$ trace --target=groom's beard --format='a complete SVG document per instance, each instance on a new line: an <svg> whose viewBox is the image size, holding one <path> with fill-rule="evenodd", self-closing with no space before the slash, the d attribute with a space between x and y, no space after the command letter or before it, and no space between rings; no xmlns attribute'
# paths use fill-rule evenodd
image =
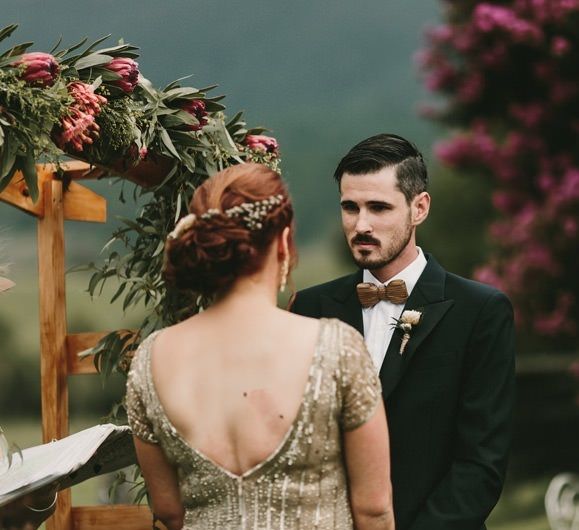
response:
<svg viewBox="0 0 579 530"><path fill-rule="evenodd" d="M386 266L397 259L407 246L412 238L413 227L409 221L402 230L393 234L384 251L381 251L382 243L377 239L369 235L361 234L355 235L351 242L352 247L357 243L370 243L376 245L379 252L379 256L373 256L371 252L367 255L357 256L353 253L353 257L354 261L358 267L372 271Z"/></svg>

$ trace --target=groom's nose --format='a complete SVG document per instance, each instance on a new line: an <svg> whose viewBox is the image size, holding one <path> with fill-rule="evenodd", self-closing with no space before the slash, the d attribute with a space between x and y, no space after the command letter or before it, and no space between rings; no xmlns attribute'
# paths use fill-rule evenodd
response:
<svg viewBox="0 0 579 530"><path fill-rule="evenodd" d="M372 232L372 227L370 221L366 212L361 210L358 214L356 221L355 228L356 232L361 234L363 233L367 234Z"/></svg>

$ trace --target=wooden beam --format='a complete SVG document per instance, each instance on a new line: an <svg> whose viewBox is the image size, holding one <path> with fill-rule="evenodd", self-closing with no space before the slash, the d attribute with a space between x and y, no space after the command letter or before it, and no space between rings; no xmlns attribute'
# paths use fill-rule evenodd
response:
<svg viewBox="0 0 579 530"><path fill-rule="evenodd" d="M0 194L0 200L14 206L27 213L36 217L42 217L44 214L44 203L43 199L44 187L44 183L53 179L53 171L45 166L37 166L39 194L38 202L34 203L30 197L28 191L24 178L21 172L16 172L13 178L6 188Z"/></svg>
<svg viewBox="0 0 579 530"><path fill-rule="evenodd" d="M144 505L99 505L97 506L81 506L72 508L72 517L73 529L78 530L150 530L153 525L153 516L148 506Z"/></svg>
<svg viewBox="0 0 579 530"><path fill-rule="evenodd" d="M90 189L83 186L75 182L70 183L64 195L64 200L63 204L65 220L83 221L105 223L107 216L107 206L105 198L99 195Z"/></svg>
<svg viewBox="0 0 579 530"><path fill-rule="evenodd" d="M69 185L64 195L63 205L64 209L64 219L70 220L106 223L107 211L106 200L95 192L73 181ZM44 202L43 198L44 188L44 182L55 180L56 166L47 164L37 165L39 189L39 199L35 204L30 197L22 173L17 172L11 182L0 194L0 201L10 204L35 217L42 217L44 213ZM72 174L73 176L81 173L81 163L87 172L89 166L85 163L75 162L70 171L65 171L67 175Z"/></svg>
<svg viewBox="0 0 579 530"><path fill-rule="evenodd" d="M62 203L63 199L63 183L54 179L43 182L43 198L44 216L38 220L39 297L41 364L41 392L43 439L45 444L54 438L60 439L68 435L68 396L66 354L66 309L64 263L64 224ZM72 530L70 514L71 506L70 490L65 490L58 498L56 512L47 524L47 530Z"/></svg>

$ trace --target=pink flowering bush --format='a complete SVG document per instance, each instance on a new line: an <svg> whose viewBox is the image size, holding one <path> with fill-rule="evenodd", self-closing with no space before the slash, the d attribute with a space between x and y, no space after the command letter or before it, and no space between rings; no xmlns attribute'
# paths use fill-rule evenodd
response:
<svg viewBox="0 0 579 530"><path fill-rule="evenodd" d="M489 260L474 272L478 279L495 285L507 292L515 302L518 324L529 333L558 341L559 346L571 345L579 335L579 282L576 278L576 264L579 259L579 47L579 0L446 1L446 23L429 30L426 35L428 47L417 56L427 88L445 96L446 104L441 108L427 107L424 112L428 117L451 125L458 131L436 146L435 153L444 164L466 175L483 176L493 182L492 202L497 216L488 230L494 248Z"/></svg>

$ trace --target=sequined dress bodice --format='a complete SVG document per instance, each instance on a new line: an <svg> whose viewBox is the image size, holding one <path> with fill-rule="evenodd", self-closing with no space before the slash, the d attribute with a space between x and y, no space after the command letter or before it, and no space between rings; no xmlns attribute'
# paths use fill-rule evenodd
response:
<svg viewBox="0 0 579 530"><path fill-rule="evenodd" d="M351 530L353 526L347 491L347 483L342 451L341 432L359 427L371 417L381 396L379 382L360 333L336 319L323 319L300 408L294 422L277 448L267 459L240 475L228 471L188 444L180 435L167 417L158 398L152 380L150 364L151 345L156 333L149 336L141 345L132 363L128 381L126 402L129 421L135 435L147 442L159 444L169 461L176 467L182 499L186 510L184 530L263 530L267 529L302 530Z"/></svg>

